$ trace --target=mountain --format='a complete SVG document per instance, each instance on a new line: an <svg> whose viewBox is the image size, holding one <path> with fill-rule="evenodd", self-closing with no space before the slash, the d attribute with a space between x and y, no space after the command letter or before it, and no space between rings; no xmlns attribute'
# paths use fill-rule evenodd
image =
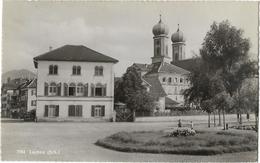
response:
<svg viewBox="0 0 260 163"><path fill-rule="evenodd" d="M25 69L20 69L22 70L13 70L6 72L2 74L2 83L6 83L8 78L12 79L10 80L14 79L19 78L24 78L31 79L36 78L36 74L30 71Z"/></svg>

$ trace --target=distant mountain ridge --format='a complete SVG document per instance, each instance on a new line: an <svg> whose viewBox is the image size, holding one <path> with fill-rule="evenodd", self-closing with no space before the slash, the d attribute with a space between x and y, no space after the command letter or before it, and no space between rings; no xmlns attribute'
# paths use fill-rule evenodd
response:
<svg viewBox="0 0 260 163"><path fill-rule="evenodd" d="M19 70L13 70L6 72L2 74L2 83L7 83L7 79L10 78L11 80L13 79L20 78L24 78L31 79L36 78L36 74L26 69L23 69Z"/></svg>

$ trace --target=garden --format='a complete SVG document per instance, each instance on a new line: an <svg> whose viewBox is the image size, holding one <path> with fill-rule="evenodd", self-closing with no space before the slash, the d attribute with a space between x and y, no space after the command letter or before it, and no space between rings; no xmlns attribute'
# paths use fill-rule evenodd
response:
<svg viewBox="0 0 260 163"><path fill-rule="evenodd" d="M188 128L178 128L169 132L163 131L146 131L124 132L119 132L103 139L98 140L95 144L103 147L119 151L128 152L156 153L178 154L197 155L211 155L227 153L240 152L250 151L257 150L257 133L252 131L230 130L226 131L206 130L200 130L196 131Z"/></svg>

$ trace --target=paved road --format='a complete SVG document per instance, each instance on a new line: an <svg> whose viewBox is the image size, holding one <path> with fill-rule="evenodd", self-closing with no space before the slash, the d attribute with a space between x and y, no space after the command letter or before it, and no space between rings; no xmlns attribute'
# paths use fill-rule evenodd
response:
<svg viewBox="0 0 260 163"><path fill-rule="evenodd" d="M97 140L105 137L119 131L157 130L160 129L165 129L174 126L173 122L166 122L160 123L156 122L152 123L88 123L71 123L67 122L61 123L35 123L31 122L23 123L14 123L6 122L1 124L2 130L2 160L26 160L33 161L31 160L52 161L115 161L119 162L126 161L154 161L158 162L163 161L194 161L198 162L205 161L213 161L224 162L231 161L236 162L240 161L245 162L252 161L256 161L257 157L257 152L249 152L228 154L211 156L197 156L183 155L161 154L126 153L122 152L119 152L107 149L94 145Z"/></svg>

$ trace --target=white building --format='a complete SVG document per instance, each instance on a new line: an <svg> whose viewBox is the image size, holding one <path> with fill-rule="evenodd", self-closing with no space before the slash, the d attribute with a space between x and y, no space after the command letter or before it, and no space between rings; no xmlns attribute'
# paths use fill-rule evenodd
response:
<svg viewBox="0 0 260 163"><path fill-rule="evenodd" d="M36 91L37 79L31 79L33 80L29 80L23 84L19 87L20 95L20 109L26 112L36 109Z"/></svg>
<svg viewBox="0 0 260 163"><path fill-rule="evenodd" d="M34 58L34 62L35 66L38 70L37 77L37 105L36 115L39 121L69 121L73 120L86 121L109 121L113 116L114 94L114 71L113 67L117 60L88 48L84 46L65 45L65 46L59 48L38 56Z"/></svg>

